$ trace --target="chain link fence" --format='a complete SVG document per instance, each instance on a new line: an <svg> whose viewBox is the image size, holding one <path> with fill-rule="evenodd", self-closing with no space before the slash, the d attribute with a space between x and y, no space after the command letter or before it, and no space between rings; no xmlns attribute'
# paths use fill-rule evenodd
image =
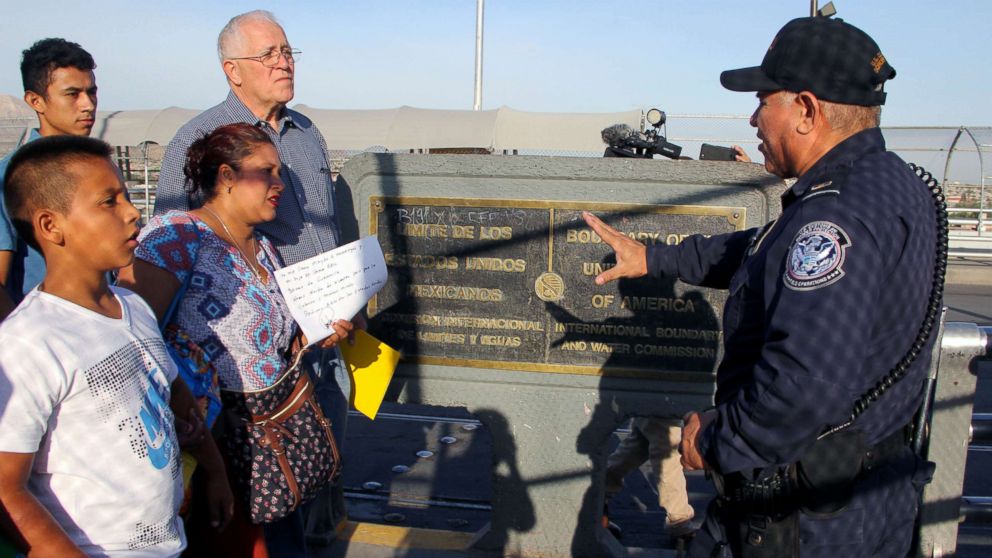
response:
<svg viewBox="0 0 992 558"><path fill-rule="evenodd" d="M952 228L952 256L992 257L992 195L986 188L992 177L986 161L992 162L992 127L882 127L888 147L903 158L925 168L944 186L947 195ZM750 126L748 115L724 115L676 114L669 115L661 133L671 142L682 147L682 156L697 159L703 143L725 146L740 145L753 161L761 161L755 129ZM115 146L115 155L135 204L147 219L151 215L164 146L146 143L138 146ZM553 149L503 149L496 151L489 148L468 146L457 148L433 149L414 146L391 150L379 145L330 150L331 174L336 177L347 160L361 152L432 154L437 153L465 153L504 156L538 156L603 157L603 151L566 151ZM30 127L37 125L33 117L0 118L0 157L14 149ZM589 134L599 135L600 130L588 130Z"/></svg>
<svg viewBox="0 0 992 558"><path fill-rule="evenodd" d="M988 163L992 163L992 127L891 127L883 128L889 149L895 151L904 159L922 166L940 182L947 196L949 213L951 256L992 258L992 196L987 187L992 178Z"/></svg>

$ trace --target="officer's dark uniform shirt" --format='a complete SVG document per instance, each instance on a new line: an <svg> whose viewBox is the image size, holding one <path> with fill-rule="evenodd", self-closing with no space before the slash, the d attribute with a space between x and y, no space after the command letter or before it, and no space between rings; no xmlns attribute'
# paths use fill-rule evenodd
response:
<svg viewBox="0 0 992 558"><path fill-rule="evenodd" d="M718 368L716 399L718 418L701 434L699 449L710 466L724 474L795 462L825 428L846 422L857 399L880 380L906 354L918 334L930 296L936 253L936 209L928 188L896 154L886 152L881 132L876 127L853 135L826 154L784 194L781 218L761 228L705 238L696 234L676 246L648 247L648 269L653 276L677 276L687 283L730 290L724 313L725 356ZM866 442L872 446L910 421L919 403L934 336L904 377L857 419L854 426L866 433Z"/></svg>

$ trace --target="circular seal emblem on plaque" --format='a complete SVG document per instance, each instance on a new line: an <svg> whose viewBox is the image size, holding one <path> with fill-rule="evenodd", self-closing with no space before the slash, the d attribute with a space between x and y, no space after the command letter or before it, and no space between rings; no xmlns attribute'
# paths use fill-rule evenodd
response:
<svg viewBox="0 0 992 558"><path fill-rule="evenodd" d="M547 272L540 275L535 282L535 292L539 299L548 302L555 302L562 299L564 292L564 281L562 277L556 273L551 272Z"/></svg>

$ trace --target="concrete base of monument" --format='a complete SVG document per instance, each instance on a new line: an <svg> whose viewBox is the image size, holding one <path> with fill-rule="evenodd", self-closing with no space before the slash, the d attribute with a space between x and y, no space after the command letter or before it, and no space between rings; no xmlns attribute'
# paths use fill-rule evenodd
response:
<svg viewBox="0 0 992 558"><path fill-rule="evenodd" d="M493 514L493 473L502 471L500 465L493 465L493 432L464 408L385 403L375 421L353 413L349 418L348 435L344 445L344 483L349 521L325 545L313 544L312 556L465 556L472 557L581 555L580 545L609 546L607 554L592 549L590 556L674 557L678 542L663 534L664 512L646 477L649 471L647 465L628 474L623 490L610 501L610 516L625 529L619 543L604 534L584 540L569 535L551 554L530 552L529 537L546 538L576 518L565 509L576 507L559 499L557 520L543 528L532 523L526 506L497 519ZM712 495L712 488L701 474L691 473L688 484L691 503L701 514ZM570 474L534 479L534 485L549 487L559 482L572 482ZM605 452L610 454L629 429L622 428L609 435ZM531 501L538 493L527 490L518 493L517 501Z"/></svg>

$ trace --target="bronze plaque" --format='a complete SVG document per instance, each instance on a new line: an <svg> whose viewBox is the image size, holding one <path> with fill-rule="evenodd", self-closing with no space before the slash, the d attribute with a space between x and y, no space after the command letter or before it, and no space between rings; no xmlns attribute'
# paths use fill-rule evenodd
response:
<svg viewBox="0 0 992 558"><path fill-rule="evenodd" d="M388 283L369 304L372 333L402 352L406 360L437 364L579 374L614 374L643 376L659 372L712 372L721 340L719 314L726 296L724 292L687 286L672 279L641 279L596 286L594 276L613 264L612 251L583 221L581 211L590 210L625 234L648 244L675 244L690 234L719 234L743 229L745 208L683 205L638 205L589 202L393 197L370 197L370 232L378 236L389 271Z"/></svg>

